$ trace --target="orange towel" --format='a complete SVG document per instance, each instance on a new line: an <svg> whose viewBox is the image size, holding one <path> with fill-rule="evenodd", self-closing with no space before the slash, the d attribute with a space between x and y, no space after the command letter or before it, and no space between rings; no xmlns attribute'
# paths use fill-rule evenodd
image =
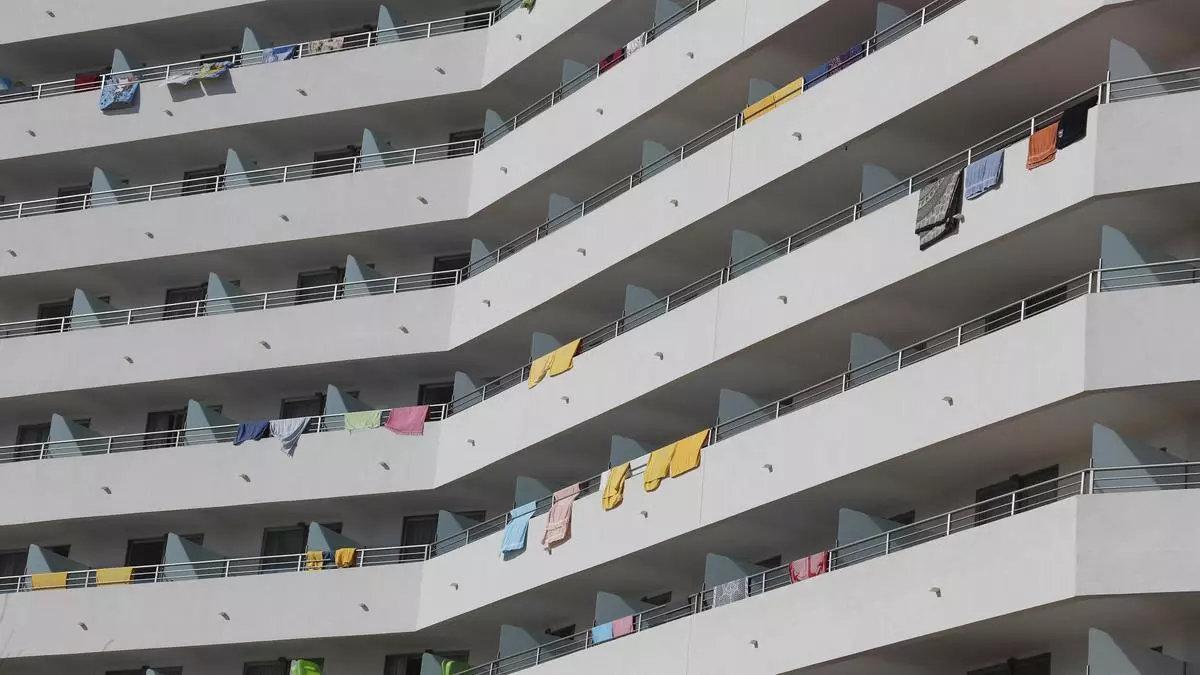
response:
<svg viewBox="0 0 1200 675"><path fill-rule="evenodd" d="M95 572L97 586L119 584L129 584L132 579L133 567L119 567L117 568L107 568L97 569Z"/></svg>
<svg viewBox="0 0 1200 675"><path fill-rule="evenodd" d="M337 549L334 554L334 562L338 568L348 568L353 566L357 550L358 549L351 547Z"/></svg>
<svg viewBox="0 0 1200 675"><path fill-rule="evenodd" d="M33 590L38 590L66 588L68 577L68 572L55 572L51 573L44 573L32 574L30 578L30 585Z"/></svg>
<svg viewBox="0 0 1200 675"><path fill-rule="evenodd" d="M1037 131L1030 137L1028 146L1027 169L1031 170L1054 161L1057 150L1057 142L1059 123L1055 122L1051 125Z"/></svg>
<svg viewBox="0 0 1200 675"><path fill-rule="evenodd" d="M675 445L675 450L670 463L670 477L674 478L696 468L700 465L700 456L701 450L708 438L709 428L678 441Z"/></svg>

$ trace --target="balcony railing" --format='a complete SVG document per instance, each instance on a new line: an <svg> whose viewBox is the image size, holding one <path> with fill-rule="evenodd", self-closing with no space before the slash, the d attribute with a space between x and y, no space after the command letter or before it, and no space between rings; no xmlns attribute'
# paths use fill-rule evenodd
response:
<svg viewBox="0 0 1200 675"><path fill-rule="evenodd" d="M1082 495L1127 493L1157 490L1180 490L1200 487L1200 462L1087 469L973 504L865 539L840 545L830 551L830 572L984 525L1040 507ZM463 670L461 675L505 675L596 646L590 628L537 647ZM707 588L689 596L685 601L644 611L633 616L633 634L720 607L714 603L715 589ZM782 565L745 578L748 596L755 596L792 585L788 564Z"/></svg>
<svg viewBox="0 0 1200 675"><path fill-rule="evenodd" d="M323 39L280 46L294 48L292 58L306 58L412 40L424 39L490 27L521 5L521 0L506 0L497 9L463 16L358 33L341 37L338 41ZM165 80L174 73L195 71L205 64L226 62L231 69L263 64L263 50L244 51L186 61L103 74L96 82L84 83L69 79L34 84L25 90L0 94L0 104L18 102L99 90L110 78L131 77L142 83ZM321 47L313 48L316 43Z"/></svg>

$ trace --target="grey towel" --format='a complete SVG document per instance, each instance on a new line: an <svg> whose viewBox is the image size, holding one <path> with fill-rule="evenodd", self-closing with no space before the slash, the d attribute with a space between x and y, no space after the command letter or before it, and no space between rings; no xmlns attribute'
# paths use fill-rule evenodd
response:
<svg viewBox="0 0 1200 675"><path fill-rule="evenodd" d="M1002 180L1002 175L1004 159L1004 150L1001 149L971 163L965 170L965 198L969 200L977 198L986 192L999 186Z"/></svg>
<svg viewBox="0 0 1200 675"><path fill-rule="evenodd" d="M311 418L307 417L300 417L280 420L271 420L270 425L271 436L279 438L281 450L290 456L294 453L299 440Z"/></svg>
<svg viewBox="0 0 1200 675"><path fill-rule="evenodd" d="M955 208L960 193L962 173L956 172L950 175L940 178L922 188L919 195L915 232L918 234L940 225L945 225L950 218L958 213Z"/></svg>
<svg viewBox="0 0 1200 675"><path fill-rule="evenodd" d="M748 595L748 583L746 578L740 578L714 587L714 596L713 607L719 607L740 600L745 599Z"/></svg>

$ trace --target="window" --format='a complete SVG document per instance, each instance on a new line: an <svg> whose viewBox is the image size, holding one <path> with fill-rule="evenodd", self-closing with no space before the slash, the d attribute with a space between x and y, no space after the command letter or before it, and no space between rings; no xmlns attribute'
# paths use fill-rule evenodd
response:
<svg viewBox="0 0 1200 675"><path fill-rule="evenodd" d="M325 404L325 395L321 393L316 393L308 397L285 399L281 401L280 414L280 419L286 419L298 417L314 417L323 415Z"/></svg>
<svg viewBox="0 0 1200 675"><path fill-rule="evenodd" d="M426 545L435 543L438 518L437 514L408 516L403 519L402 532L402 546L417 545ZM486 519L486 511L467 511L465 512L455 512L456 515L476 521L481 522Z"/></svg>
<svg viewBox="0 0 1200 675"><path fill-rule="evenodd" d="M73 300L64 300L39 304L37 316L38 321L35 328L37 334L58 332L69 326L69 321L64 323L61 319L70 316L73 304Z"/></svg>
<svg viewBox="0 0 1200 675"><path fill-rule="evenodd" d="M449 148L447 156L451 157L468 156L472 154L473 146L466 143L466 142L478 140L483 137L485 131L481 128L449 133L448 142L452 144L460 144L453 147Z"/></svg>
<svg viewBox="0 0 1200 675"><path fill-rule="evenodd" d="M186 409L171 410L151 412L147 414L146 430L147 434L143 441L143 449L151 449L169 447L173 447L176 443L178 436L175 432L184 428L187 413Z"/></svg>
<svg viewBox="0 0 1200 675"><path fill-rule="evenodd" d="M80 210L84 208L87 199L86 195L91 191L91 184L77 186L63 187L58 190L55 208L55 212L62 212Z"/></svg>
<svg viewBox="0 0 1200 675"><path fill-rule="evenodd" d="M656 606L661 606L670 602L672 598L672 591L667 591L662 593L641 597L642 602Z"/></svg>
<svg viewBox="0 0 1200 675"><path fill-rule="evenodd" d="M975 512L975 524L981 524L1008 516L1014 511L1020 512L1054 500L1057 495L1053 486L1038 486L1038 484L1058 477L1059 471L1058 464L1025 474L1014 475L1003 481L978 489L976 495L976 501L980 503ZM1003 498L1011 493L1015 493L1015 497Z"/></svg>
<svg viewBox="0 0 1200 675"><path fill-rule="evenodd" d="M454 281L449 273L460 270L468 266L470 262L470 252L450 255L438 256L434 258L432 272L441 274L437 276L432 284L433 287L437 287L453 285Z"/></svg>
<svg viewBox="0 0 1200 675"><path fill-rule="evenodd" d="M909 511L888 517L887 520L897 523L902 526L906 525L910 525L915 522L915 510L909 510Z"/></svg>
<svg viewBox="0 0 1200 675"><path fill-rule="evenodd" d="M165 534L159 537L142 539L133 539L128 541L125 565L135 567L162 564L164 557L167 538ZM203 534L182 535L182 538L198 545L202 545L204 539Z"/></svg>
<svg viewBox="0 0 1200 675"><path fill-rule="evenodd" d="M453 382L439 382L419 385L418 394L418 405L437 405L449 403L453 397Z"/></svg>
<svg viewBox="0 0 1200 675"><path fill-rule="evenodd" d="M28 553L27 549L17 550L0 552L0 577L5 577L18 576L25 573Z"/></svg>
<svg viewBox="0 0 1200 675"><path fill-rule="evenodd" d="M311 173L312 177L319 177L353 172L356 159L360 152L360 147L353 145L349 145L342 149L314 152L313 163L318 163L313 168Z"/></svg>
<svg viewBox="0 0 1200 675"><path fill-rule="evenodd" d="M304 552L307 542L308 524L301 523L294 526L268 528L264 530L262 550L262 556L299 554ZM333 531L340 533L342 529L342 523L321 523L321 526Z"/></svg>
<svg viewBox="0 0 1200 675"><path fill-rule="evenodd" d="M485 15L481 16L476 16L486 13L494 12L498 9L498 5L491 5L464 11L464 16L470 18L465 18L463 22L463 30L473 30L489 27L489 17Z"/></svg>
<svg viewBox="0 0 1200 675"><path fill-rule="evenodd" d="M297 290L295 304L304 304L332 300L339 296L338 289L334 286L344 281L345 269L340 267L332 267L327 269L300 273L297 279Z"/></svg>
<svg viewBox="0 0 1200 675"><path fill-rule="evenodd" d="M223 184L223 176L226 166L222 164L217 166L191 170L184 172L180 192L181 196L214 192L220 189Z"/></svg>
<svg viewBox="0 0 1200 675"><path fill-rule="evenodd" d="M575 634L576 624L571 624L552 629L548 629L544 632L549 636L560 639L569 637Z"/></svg>
<svg viewBox="0 0 1200 675"><path fill-rule="evenodd" d="M174 306L165 308L163 312L163 320L169 320L199 316L204 313L203 302L207 295L207 283L194 286L167 289L165 296L164 305L183 305L178 307Z"/></svg>
<svg viewBox="0 0 1200 675"><path fill-rule="evenodd" d="M967 675L1051 675L1051 653L1045 653L1039 655L1023 659L1010 658L1004 663L967 672Z"/></svg>
<svg viewBox="0 0 1200 675"><path fill-rule="evenodd" d="M782 565L782 555L775 555L775 556L753 563L757 566L769 569L774 569Z"/></svg>
<svg viewBox="0 0 1200 675"><path fill-rule="evenodd" d="M422 655L418 654L394 654L385 656L384 675L420 675L421 667Z"/></svg>
<svg viewBox="0 0 1200 675"><path fill-rule="evenodd" d="M16 445L34 445L46 443L49 439L51 424L47 423L20 425L17 430ZM10 459L14 461L22 461L36 458L37 454L30 448L25 448L19 453L14 452L10 457L0 457L0 459ZM89 427L91 420L87 418L71 420L80 426Z"/></svg>

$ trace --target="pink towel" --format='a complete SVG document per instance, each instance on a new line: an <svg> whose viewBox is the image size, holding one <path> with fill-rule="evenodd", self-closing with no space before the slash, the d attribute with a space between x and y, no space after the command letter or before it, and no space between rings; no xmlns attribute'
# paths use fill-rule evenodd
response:
<svg viewBox="0 0 1200 675"><path fill-rule="evenodd" d="M428 404L401 408L395 408L390 411L384 427L397 434L408 435L423 435L425 421L429 408Z"/></svg>
<svg viewBox="0 0 1200 675"><path fill-rule="evenodd" d="M827 572L829 563L829 551L814 554L802 559L794 561L790 564L789 568L791 579L793 583Z"/></svg>
<svg viewBox="0 0 1200 675"><path fill-rule="evenodd" d="M634 632L634 617L632 615L617 619L612 622L614 638L625 636Z"/></svg>
<svg viewBox="0 0 1200 675"><path fill-rule="evenodd" d="M570 534L570 526L574 501L580 490L579 484L573 484L554 493L551 507L547 519L547 523L542 543L547 550L567 539Z"/></svg>

